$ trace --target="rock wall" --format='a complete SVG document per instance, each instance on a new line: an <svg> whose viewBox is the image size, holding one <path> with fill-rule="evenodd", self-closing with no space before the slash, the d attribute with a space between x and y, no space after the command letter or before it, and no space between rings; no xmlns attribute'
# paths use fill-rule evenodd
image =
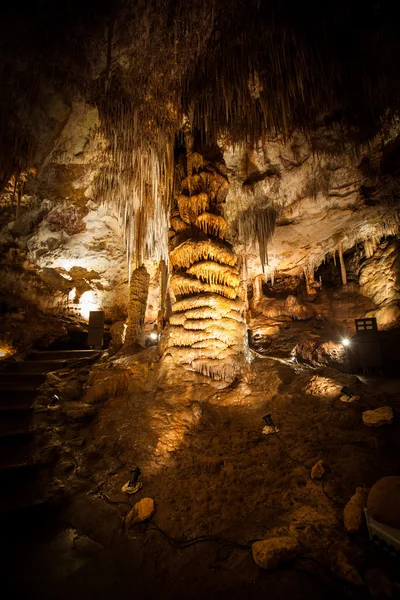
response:
<svg viewBox="0 0 400 600"><path fill-rule="evenodd" d="M4 315L10 315L16 308L31 309L44 315L75 320L85 326L89 310L99 308L105 309L107 320L112 322L126 317L128 294L127 280L128 276L125 249L117 217L101 203L101 198L96 196L93 184L101 166L100 157L103 142L97 131L99 121L97 111L83 103L65 104L60 97L45 97L48 105L41 115L43 145L33 168L28 172L12 178L0 195L0 241L1 257L0 296ZM14 337L19 348L36 342L45 332L39 331L24 342L21 336L13 335L13 329L8 328L7 337ZM43 324L44 329L52 326Z"/></svg>

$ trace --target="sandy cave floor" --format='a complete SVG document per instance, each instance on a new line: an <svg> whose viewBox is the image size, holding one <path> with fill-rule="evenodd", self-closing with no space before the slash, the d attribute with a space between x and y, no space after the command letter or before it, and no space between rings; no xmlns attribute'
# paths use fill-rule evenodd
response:
<svg viewBox="0 0 400 600"><path fill-rule="evenodd" d="M182 370L170 371L161 386L154 378L154 388L142 393L129 393L108 399L99 409L96 417L86 428L69 432L69 451L74 463L66 469L67 488L72 498L58 521L58 533L43 529L41 537L14 543L8 556L11 564L14 552L18 555L17 585L12 586L16 595L28 588L35 598L98 598L121 597L154 598L287 598L370 598L367 586L352 586L341 582L315 562L303 559L277 572L260 571L248 552L234 548L221 548L222 542L205 542L182 549L173 548L163 536L139 524L125 532L122 520L130 508L121 501L133 504L146 496L155 499L156 511L153 520L174 539L183 540L210 533L240 542L280 535L296 535L305 556L312 557L336 571L338 553L343 552L361 575L373 565L383 567L394 581L400 581L400 569L388 558L368 545L366 532L352 541L345 533L342 520L343 502L353 494L356 487L370 487L380 476L398 474L400 420L395 417L394 424L375 429L365 427L360 419L363 410L388 403L400 411L400 396L363 384L356 378L328 368L309 369L280 360L256 357L245 380L220 391L201 378ZM128 498L119 491L136 463L142 470L143 489L133 498ZM311 467L322 458L328 466L324 487L335 503L324 494L321 482L312 480L305 465ZM271 413L281 437L261 435L264 414ZM338 399L341 386L349 384L361 400L346 405ZM82 550L82 540L94 547Z"/></svg>

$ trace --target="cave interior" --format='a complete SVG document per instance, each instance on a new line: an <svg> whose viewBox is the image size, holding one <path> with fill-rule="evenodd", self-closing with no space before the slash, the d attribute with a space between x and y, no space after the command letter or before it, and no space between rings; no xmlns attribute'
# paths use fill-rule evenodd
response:
<svg viewBox="0 0 400 600"><path fill-rule="evenodd" d="M60 2L33 0L28 4L4 5L0 25L0 470L3 570L7 598L67 599L154 598L386 599L400 597L400 418L400 65L399 8L388 0L302 0L95 0Z"/></svg>

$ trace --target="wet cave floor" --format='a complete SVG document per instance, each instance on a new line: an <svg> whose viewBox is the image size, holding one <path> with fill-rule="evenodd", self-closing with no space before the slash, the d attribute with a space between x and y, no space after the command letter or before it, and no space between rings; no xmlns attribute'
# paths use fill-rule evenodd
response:
<svg viewBox="0 0 400 600"><path fill-rule="evenodd" d="M95 418L84 427L69 431L69 456L64 457L65 502L55 518L50 516L19 528L7 543L7 558L3 564L9 581L7 598L31 597L36 598L266 598L271 599L370 598L367 585L353 585L338 576L338 555L344 555L361 576L373 566L384 570L393 582L400 582L398 564L369 543L366 530L350 538L343 528L343 505L359 487L369 487L382 476L397 474L400 445L400 420L396 414L392 425L369 429L361 422L362 411L387 404L400 411L400 396L393 384L389 394L378 385L367 385L354 377L328 368L310 369L281 360L256 357L244 381L220 390L180 370L168 373L168 383L151 390L112 397L99 406ZM154 499L156 510L152 521L174 540L181 541L212 534L244 545L251 540L290 534L298 538L303 557L275 571L264 571L255 564L249 551L218 541L205 541L177 548L150 523L124 528L124 517L131 506L146 496ZM143 489L131 498L120 491L134 465L141 467ZM323 483L310 477L310 468L321 459L328 467ZM261 435L264 414L271 414L280 435ZM340 388L349 384L360 399L350 404L340 402Z"/></svg>

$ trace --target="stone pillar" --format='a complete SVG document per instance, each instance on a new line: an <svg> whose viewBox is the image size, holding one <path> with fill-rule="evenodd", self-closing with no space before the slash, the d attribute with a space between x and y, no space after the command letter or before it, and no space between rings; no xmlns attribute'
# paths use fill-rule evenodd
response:
<svg viewBox="0 0 400 600"><path fill-rule="evenodd" d="M166 353L171 355L175 362L212 378L232 381L241 369L243 360L246 336L246 326L244 317L245 307L240 288L241 284L236 255L232 247L226 240L227 224L223 215L223 207L229 187L228 180L215 165L205 160L202 155L195 152L187 152L184 177L176 183L177 190L174 209L171 214L170 249L170 262L172 266L170 285L176 300L173 304L170 319L168 347ZM182 165L175 171L182 173Z"/></svg>
<svg viewBox="0 0 400 600"><path fill-rule="evenodd" d="M261 301L263 297L262 284L264 279L264 275L260 274L255 277L253 281L253 299L252 303L255 308Z"/></svg>
<svg viewBox="0 0 400 600"><path fill-rule="evenodd" d="M128 322L125 339L124 348L137 344L144 345L144 335L143 331L147 302L149 288L150 276L143 264L132 273L130 284L130 294L128 306Z"/></svg>

